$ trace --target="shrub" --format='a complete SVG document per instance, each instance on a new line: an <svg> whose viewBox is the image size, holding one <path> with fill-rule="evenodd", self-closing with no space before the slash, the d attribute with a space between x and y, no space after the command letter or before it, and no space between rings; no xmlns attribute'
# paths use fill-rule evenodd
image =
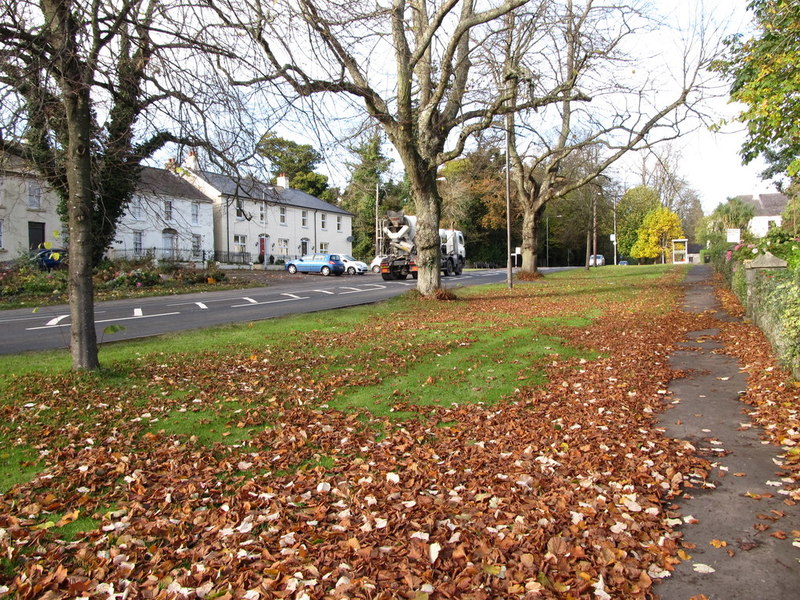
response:
<svg viewBox="0 0 800 600"><path fill-rule="evenodd" d="M147 270L143 269L135 269L131 271L118 273L116 277L107 281L105 285L111 288L129 287L134 288L147 287L151 287L157 284L161 281L160 274L156 271L151 269Z"/></svg>

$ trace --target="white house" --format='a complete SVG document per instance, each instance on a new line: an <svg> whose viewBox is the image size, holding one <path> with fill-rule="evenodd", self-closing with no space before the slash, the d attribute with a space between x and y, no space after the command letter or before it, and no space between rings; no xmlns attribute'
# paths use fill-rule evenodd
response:
<svg viewBox="0 0 800 600"><path fill-rule="evenodd" d="M212 200L182 178L167 170L148 167L143 167L134 195L117 227L115 240L108 252L109 258L135 258L147 256L160 259L196 262L213 259L214 241L213 210Z"/></svg>
<svg viewBox="0 0 800 600"><path fill-rule="evenodd" d="M236 177L199 170L193 154L182 168L172 162L167 166L180 174L212 200L214 205L214 232L216 261L227 263L272 263L315 252L322 253L327 252L347 254L352 253L352 213L298 190L288 188L285 178L279 178L279 185L274 186L249 178Z"/></svg>
<svg viewBox="0 0 800 600"><path fill-rule="evenodd" d="M757 237L765 237L771 226L780 226L782 222L781 216L787 205L788 201L788 197L780 193L757 194L751 195L741 195L736 197L744 202L753 206L755 210L754 215L749 224L750 232Z"/></svg>
<svg viewBox="0 0 800 600"><path fill-rule="evenodd" d="M0 262L7 262L27 255L29 250L37 247L46 242L51 242L55 248L64 243L60 237L63 227L59 214L57 213L58 197L24 161L5 154L0 162Z"/></svg>

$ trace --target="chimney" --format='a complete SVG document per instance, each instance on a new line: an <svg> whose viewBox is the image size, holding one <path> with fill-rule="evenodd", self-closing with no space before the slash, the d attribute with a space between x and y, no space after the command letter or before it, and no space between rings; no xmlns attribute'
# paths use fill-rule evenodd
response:
<svg viewBox="0 0 800 600"><path fill-rule="evenodd" d="M190 151L186 160L184 164L185 167L193 171L198 171L199 167L196 153L194 151Z"/></svg>
<svg viewBox="0 0 800 600"><path fill-rule="evenodd" d="M285 173L280 173L276 179L276 185L285 189L289 189L289 182L288 178Z"/></svg>

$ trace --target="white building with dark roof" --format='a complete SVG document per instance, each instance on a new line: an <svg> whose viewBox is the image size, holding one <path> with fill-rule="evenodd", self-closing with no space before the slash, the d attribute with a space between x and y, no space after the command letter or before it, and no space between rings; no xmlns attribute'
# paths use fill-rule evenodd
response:
<svg viewBox="0 0 800 600"><path fill-rule="evenodd" d="M167 170L144 166L134 195L117 227L115 240L108 252L110 258L136 258L147 257L185 262L200 262L213 259L214 243L213 210L212 200L182 178Z"/></svg>
<svg viewBox="0 0 800 600"><path fill-rule="evenodd" d="M771 226L780 226L782 222L782 215L788 203L788 197L780 193L768 193L762 194L758 193L754 195L743 195L737 196L737 198L754 207L754 216L749 225L749 229L752 234L757 237L765 237Z"/></svg>
<svg viewBox="0 0 800 600"><path fill-rule="evenodd" d="M59 197L42 179L34 169L22 160L10 155L1 155L0 160L0 263L9 262L28 255L29 251L51 242L55 248L64 244L62 235L63 225L57 210Z"/></svg>
<svg viewBox="0 0 800 600"><path fill-rule="evenodd" d="M350 254L352 250L352 213L299 190L289 188L285 178L280 178L276 186L245 177L236 177L199 170L192 156L184 166L168 165L213 201L214 247L217 261L225 263L275 263L311 253L330 253Z"/></svg>

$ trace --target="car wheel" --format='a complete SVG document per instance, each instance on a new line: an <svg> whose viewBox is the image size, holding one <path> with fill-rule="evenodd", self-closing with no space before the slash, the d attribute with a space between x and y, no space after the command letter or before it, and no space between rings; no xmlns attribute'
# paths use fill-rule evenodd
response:
<svg viewBox="0 0 800 600"><path fill-rule="evenodd" d="M297 272L297 268L294 264L290 264L287 269L290 274L296 274Z"/></svg>
<svg viewBox="0 0 800 600"><path fill-rule="evenodd" d="M348 267L347 272L350 275L354 275L355 273L355 268L353 267Z"/></svg>
<svg viewBox="0 0 800 600"><path fill-rule="evenodd" d="M376 265L372 267L372 272L375 273L380 273L381 270L380 265Z"/></svg>
<svg viewBox="0 0 800 600"><path fill-rule="evenodd" d="M321 270L321 274L324 276L329 276L331 272L331 269L327 266L323 266Z"/></svg>

